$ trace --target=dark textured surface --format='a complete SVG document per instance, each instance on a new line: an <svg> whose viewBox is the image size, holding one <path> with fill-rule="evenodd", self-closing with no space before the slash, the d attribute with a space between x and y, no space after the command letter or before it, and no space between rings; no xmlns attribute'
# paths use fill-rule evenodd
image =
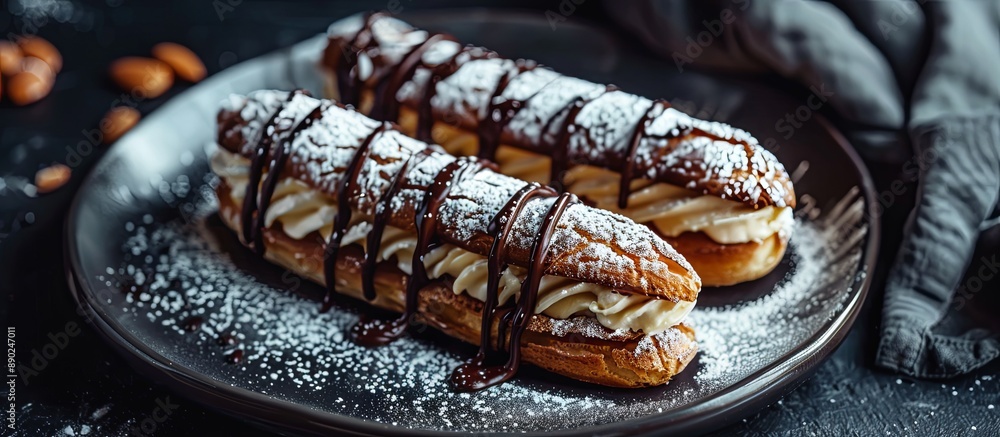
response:
<svg viewBox="0 0 1000 437"><path fill-rule="evenodd" d="M192 47L205 60L210 73L320 32L332 19L363 8L387 8L383 1L369 5L291 4L236 2L231 11L223 7L222 20L209 1L172 2L141 6L128 1L110 0L94 4L73 2L80 18L76 23L59 23L52 18L39 31L63 50L67 65L58 80L54 95L29 108L13 108L7 103L0 104L0 175L7 186L15 186L39 168L53 162L69 162L75 169L70 185L50 195L31 199L18 190L0 189L0 292L4 297L0 314L16 331L18 361L28 362L48 344L66 344L52 359L37 361L41 369L16 391L17 431L11 435L111 435L140 434L150 431L155 435L265 434L255 428L198 407L145 380L130 369L77 314L62 274L62 222L75 188L102 151L78 145L120 94L105 79L105 66L117 56L145 54L154 43L169 39ZM778 404L719 433L723 436L735 433L781 435L1000 435L1000 362L966 376L946 381L913 381L873 369L871 353L881 298L879 285L885 269L876 270L876 286L862 316L841 349L812 378ZM884 216L883 267L893 256L914 188L911 184L904 194L893 199ZM997 317L985 310L998 307L997 283L990 283L963 308L974 317ZM898 167L878 164L871 169L882 191L902 175ZM5 34L23 29L25 18L4 12L0 17L0 29ZM601 19L598 5L585 3L568 20ZM161 99L138 104L144 114L187 87L180 85ZM559 2L548 2L536 7L558 10ZM526 6L530 2L505 2L505 6ZM398 3L404 8L418 8L406 0ZM156 412L175 404L168 415ZM984 251L973 258L994 256ZM802 90L788 88L793 95Z"/></svg>

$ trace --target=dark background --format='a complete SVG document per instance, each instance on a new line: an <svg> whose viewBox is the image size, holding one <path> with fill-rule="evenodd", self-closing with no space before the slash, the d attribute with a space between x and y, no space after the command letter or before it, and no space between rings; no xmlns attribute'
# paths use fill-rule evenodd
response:
<svg viewBox="0 0 1000 437"><path fill-rule="evenodd" d="M128 55L147 56L151 46L162 41L174 41L190 47L202 57L210 73L320 33L332 21L360 10L388 8L387 2L259 2L232 0L171 1L167 2L50 0L40 1L50 13L42 21L21 10L19 0L6 0L0 14L0 32L35 33L53 42L63 53L65 66L50 97L23 109L0 103L0 316L16 329L18 361L31 361L33 352L68 331L65 347L24 385L17 385L17 430L9 435L141 435L140 425L161 403L178 405L154 431L155 435L265 434L247 424L204 409L146 381L130 369L77 314L64 277L62 225L75 190L104 150L98 147L73 168L72 182L53 194L29 197L19 189L37 170L54 162L68 162L67 147L79 143L121 94L107 78L105 69L113 59ZM964 377L942 381L917 381L873 369L871 363L886 267L893 258L912 199L896 200L883 217L883 245L873 290L857 323L839 350L804 384L777 404L724 430L723 434L836 435L1000 435L999 361ZM589 0L576 7L568 20L611 28L598 1ZM559 10L559 1L518 1L492 2L496 8L529 9L542 20L545 10ZM881 192L901 174L896 165L872 162L870 167ZM418 2L399 0L403 10L467 6L457 1ZM166 96L137 105L144 115L189 86L180 82ZM773 77L760 77L761 81L795 94L803 89ZM836 122L836 114L823 113Z"/></svg>

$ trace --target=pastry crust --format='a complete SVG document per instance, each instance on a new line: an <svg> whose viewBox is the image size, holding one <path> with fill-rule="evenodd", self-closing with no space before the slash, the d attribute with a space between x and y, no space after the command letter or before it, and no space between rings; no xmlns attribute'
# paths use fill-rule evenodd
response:
<svg viewBox="0 0 1000 437"><path fill-rule="evenodd" d="M661 385L666 383L692 360L698 348L693 329L682 323L660 333L649 335L631 331L612 331L598 324L592 318L578 317L567 320L559 320L535 313L521 341L524 361L553 372L579 380L608 386L630 388ZM477 345L480 340L482 302L463 294L457 296L444 280L437 280L420 290L416 323L426 324L454 338ZM323 254L322 238L316 232L300 240L293 239L276 226L264 229L265 258L319 284L325 284L321 261ZM407 275L394 266L384 262L375 273L376 299L370 303L384 309L399 312L403 309L404 292ZM337 263L338 293L362 300L360 266L364 253L359 245L351 245L340 252ZM216 189L220 202L220 216L229 228L239 231L239 205L228 196L231 188L223 182ZM493 325L493 338L497 338L498 319Z"/></svg>
<svg viewBox="0 0 1000 437"><path fill-rule="evenodd" d="M696 119L665 104L616 89L565 76L548 69L507 59L484 48L474 47L456 58L441 54L460 44L449 38L439 38L422 47L434 35L385 14L352 16L331 24L328 33L329 42L320 65L326 72L326 96L357 105L362 112L383 111L386 101L418 111L426 108L432 118L476 134L496 100L521 102L511 121L500 127L499 143L538 153L553 154L570 117L574 129L568 136L565 158L568 164L592 165L620 171L629 159L633 133L640 130L631 162L627 164L634 175L753 206L796 206L792 181L782 164L749 133L722 123ZM353 103L350 96L339 96L337 82L350 83L359 96L392 82L399 87L391 99L373 97ZM354 59L365 58L370 66L365 73L350 72L351 78L337 78L342 66L345 53L354 53ZM422 56L414 67L407 64L415 53ZM442 76L436 76L435 67L446 67ZM408 80L397 80L411 69ZM581 103L573 116L574 102Z"/></svg>
<svg viewBox="0 0 1000 437"><path fill-rule="evenodd" d="M721 244L714 241L702 232L686 232L676 237L664 237L671 245L681 252L699 274L706 286L725 286L758 279L770 273L781 261L787 248L788 238L787 233L779 232L762 241L733 244Z"/></svg>

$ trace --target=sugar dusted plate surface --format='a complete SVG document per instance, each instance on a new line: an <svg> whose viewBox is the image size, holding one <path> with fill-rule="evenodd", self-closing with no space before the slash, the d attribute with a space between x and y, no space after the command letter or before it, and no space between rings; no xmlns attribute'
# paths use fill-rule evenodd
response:
<svg viewBox="0 0 1000 437"><path fill-rule="evenodd" d="M390 346L370 350L353 345L344 335L363 307L345 299L325 315L313 301L323 289L263 261L244 249L217 216L204 145L212 141L217 103L228 94L267 88L306 87L319 94L315 60L324 43L320 37L228 69L166 104L115 145L81 189L68 222L68 255L75 295L101 332L145 373L195 400L288 432L317 433L345 430L376 434L450 431L627 433L656 430L705 431L744 417L791 389L837 346L859 310L868 286L867 272L874 263L878 226L865 214L872 185L844 140L819 117L786 140L773 130L774 121L799 104L750 80L713 78L689 72L677 73L674 65L622 51L620 42L594 29L563 23L555 33L542 17L474 11L461 14L405 17L424 27L450 32L508 55L531 57L562 71L653 97L663 97L696 116L726 121L755 133L761 140L776 136L781 146L773 151L795 175L800 207L788 253L777 270L761 280L739 286L704 290L690 320L696 327L701 351L690 367L665 387L625 391L589 386L527 367L514 382L473 394L457 394L447 387L446 376L475 350L431 330L420 330Z"/></svg>

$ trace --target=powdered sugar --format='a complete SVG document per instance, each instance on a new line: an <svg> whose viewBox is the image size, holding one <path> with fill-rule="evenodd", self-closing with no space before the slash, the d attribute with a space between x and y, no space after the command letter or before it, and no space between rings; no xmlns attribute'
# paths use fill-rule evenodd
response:
<svg viewBox="0 0 1000 437"><path fill-rule="evenodd" d="M496 85L514 66L514 62L510 60L496 58L469 61L455 73L436 84L435 93L431 101L432 106L436 109L442 118L459 120L466 125L474 125L484 118Z"/></svg>
<svg viewBox="0 0 1000 437"><path fill-rule="evenodd" d="M815 334L814 327L838 314L844 302L837 300L847 294L837 287L836 281L852 277L861 256L860 243L867 233L867 226L862 223L864 201L858 198L858 190L853 190L817 224L800 221L796 222L789 256L793 269L770 294L743 304L712 308L702 306L693 311L689 319L696 329L701 347L700 364L696 379L700 382L721 387L739 381L732 370L761 367L760 359L794 347Z"/></svg>
<svg viewBox="0 0 1000 437"><path fill-rule="evenodd" d="M627 151L629 141L637 123L653 103L637 96L619 91L604 93L583 107L575 118L576 128L569 137L568 151L570 155L575 156L588 162L614 162Z"/></svg>
<svg viewBox="0 0 1000 437"><path fill-rule="evenodd" d="M793 266L771 293L739 305L699 306L690 314L701 349L693 364L666 387L631 390L616 390L574 383L528 366L512 382L474 394L456 394L445 381L450 370L472 355L472 348L457 348L451 338L417 335L381 348L368 349L354 345L346 337L346 330L357 318L354 307L338 306L326 314L318 314L319 304L293 295L292 291L321 293L321 289L293 275L284 274L238 247L231 232L212 220L216 201L210 185L191 189L198 197L181 209L194 211L193 215L167 223L137 219L121 226L131 235L122 247L126 261L99 273L99 280L112 288L138 290L123 298L109 300L106 309L128 325L139 338L168 338L167 342L149 340L148 344L178 367L203 374L216 380L323 411L407 428L484 432L559 430L608 423L655 414L703 399L775 362L815 333L843 306L860 280L857 270L861 249L856 240L866 232L853 197L817 222L798 221L788 260ZM555 321L552 330L562 334L589 330L587 323ZM225 356L237 347L245 353L241 364L227 364ZM220 346L218 338L229 333L236 339L233 345ZM187 329L192 315L203 319L193 332ZM640 343L640 347L655 347L652 339ZM669 335L654 341L671 342ZM612 336L629 334L618 330Z"/></svg>
<svg viewBox="0 0 1000 437"><path fill-rule="evenodd" d="M568 416L608 405L588 396L569 397L536 388L531 384L507 384L477 395L455 393L445 381L449 371L467 357L428 339L405 338L386 347L368 348L356 346L346 338L347 330L358 318L350 308L338 307L327 313L319 314L319 305L289 293L304 285L298 277L286 277L280 286L262 284L238 267L214 244L219 237L206 227L205 218L213 212L212 198L201 199L196 220L180 220L164 225L138 226L122 247L128 253L138 247L140 254L98 279L113 287L132 281L141 291L127 295L120 310L146 329L162 329L177 335L176 345L159 345L171 359L225 382L316 408L385 423L436 429L492 430L544 428L543 418L552 414ZM512 422L507 415L523 405L532 405L530 416ZM225 358L234 348L244 352L240 364L225 364ZM233 334L235 345L219 345L219 336ZM194 317L200 320L194 329L190 321ZM147 250L161 255L147 257Z"/></svg>

